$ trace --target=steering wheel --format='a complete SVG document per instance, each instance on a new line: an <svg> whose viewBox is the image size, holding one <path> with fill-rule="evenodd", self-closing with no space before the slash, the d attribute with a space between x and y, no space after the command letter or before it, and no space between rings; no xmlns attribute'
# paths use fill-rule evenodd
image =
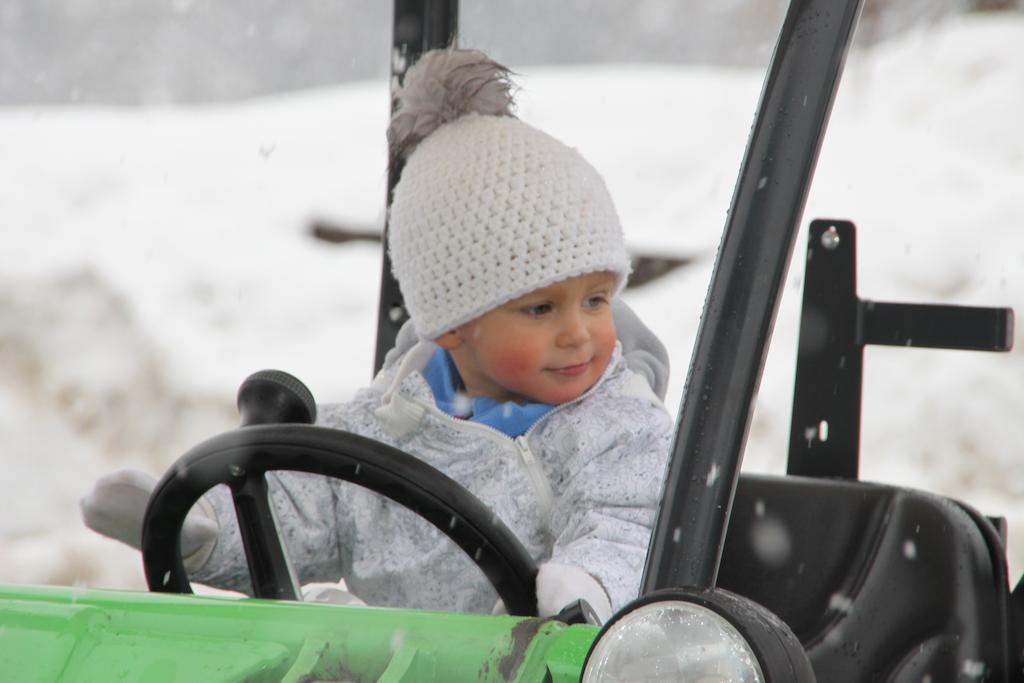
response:
<svg viewBox="0 0 1024 683"><path fill-rule="evenodd" d="M511 615L536 616L535 578L537 569L534 560L511 531L482 502L456 482L428 464L396 448L346 431L314 426L315 403L306 386L290 375L277 371L263 371L250 376L239 388L238 402L243 426L200 443L179 459L161 479L150 498L143 523L142 550L145 573L150 591L192 593L181 555L180 534L186 515L201 496L216 485L226 484L231 490L255 597L296 600L301 596L276 529L265 476L268 471L286 470L325 475L357 484L400 503L434 525L472 558L493 585Z"/></svg>

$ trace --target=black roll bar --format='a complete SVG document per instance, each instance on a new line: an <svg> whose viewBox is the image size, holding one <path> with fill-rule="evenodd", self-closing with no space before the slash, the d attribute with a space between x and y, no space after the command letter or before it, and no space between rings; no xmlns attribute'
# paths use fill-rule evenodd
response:
<svg viewBox="0 0 1024 683"><path fill-rule="evenodd" d="M754 403L781 294L817 158L862 0L792 0L773 54L738 179L704 307L688 375L661 504L645 568L641 594L668 587L714 588Z"/></svg>
<svg viewBox="0 0 1024 683"><path fill-rule="evenodd" d="M393 14L393 40L391 65L392 113L394 109L394 94L406 71L424 52L453 44L457 33L459 8L457 0L395 0ZM387 219L382 237L383 253L375 358L373 371L374 377L382 367L386 353L393 347L399 330L408 317L398 284L392 273L387 244ZM401 174L402 163L389 157L388 184L386 204L390 209L394 188Z"/></svg>

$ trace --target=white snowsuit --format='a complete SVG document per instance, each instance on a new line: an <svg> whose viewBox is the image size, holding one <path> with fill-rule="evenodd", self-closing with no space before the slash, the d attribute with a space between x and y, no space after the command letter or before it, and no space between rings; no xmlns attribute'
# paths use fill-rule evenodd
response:
<svg viewBox="0 0 1024 683"><path fill-rule="evenodd" d="M663 347L628 309L616 315L620 342L603 377L579 399L556 407L515 440L488 426L453 418L437 408L430 388L420 372L437 346L415 340L410 329L404 328L376 380L347 403L319 406L318 423L370 437L413 454L455 480L485 503L516 535L539 564L548 560L579 568L596 578L606 591L614 610L636 597L670 448L673 424L653 386L663 395L668 370ZM498 597L479 568L438 530L405 508L358 486L316 475L285 472L267 474L282 539L302 583L345 579L350 590L369 604L460 611L491 612ZM216 511L220 531L214 551L193 579L207 584L248 591L249 581L230 497L221 492L207 496Z"/></svg>

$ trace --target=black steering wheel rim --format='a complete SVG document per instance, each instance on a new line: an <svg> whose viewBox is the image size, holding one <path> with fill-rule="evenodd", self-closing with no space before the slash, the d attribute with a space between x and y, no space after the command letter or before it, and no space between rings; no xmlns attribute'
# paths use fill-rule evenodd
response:
<svg viewBox="0 0 1024 683"><path fill-rule="evenodd" d="M222 483L231 488L256 598L298 599L272 516L265 477L267 471L296 471L329 476L357 484L399 503L429 521L461 548L484 571L511 615L536 616L535 578L537 565L515 535L483 503L455 481L424 462L396 448L349 432L306 424L264 424L238 428L204 441L180 458L161 479L150 498L143 523L142 544L143 563L149 589L160 592L192 593L181 555L180 532L187 513L205 492Z"/></svg>

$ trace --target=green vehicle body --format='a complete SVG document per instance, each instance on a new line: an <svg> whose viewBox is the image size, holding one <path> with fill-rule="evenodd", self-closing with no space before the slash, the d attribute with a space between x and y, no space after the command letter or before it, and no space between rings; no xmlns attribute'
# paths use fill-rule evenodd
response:
<svg viewBox="0 0 1024 683"><path fill-rule="evenodd" d="M546 619L311 604L219 596L194 596L54 587L0 586L0 678L5 681L31 683L130 681L137 683L311 683L325 681L406 683L500 681L568 683L578 681L583 662L598 629L588 625L571 625Z"/></svg>

